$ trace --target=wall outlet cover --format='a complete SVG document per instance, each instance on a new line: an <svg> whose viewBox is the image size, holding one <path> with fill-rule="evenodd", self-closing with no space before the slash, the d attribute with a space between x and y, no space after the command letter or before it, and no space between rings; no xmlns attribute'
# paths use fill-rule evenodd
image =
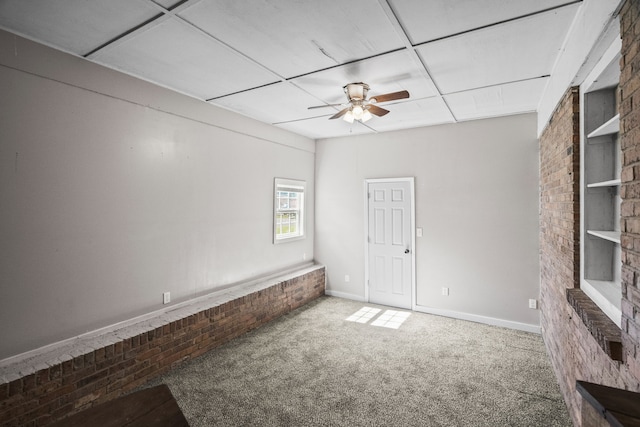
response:
<svg viewBox="0 0 640 427"><path fill-rule="evenodd" d="M529 308L532 309L537 309L537 300L535 299L529 299Z"/></svg>
<svg viewBox="0 0 640 427"><path fill-rule="evenodd" d="M170 296L170 292L164 292L163 295L163 304L167 304L169 303L171 299Z"/></svg>

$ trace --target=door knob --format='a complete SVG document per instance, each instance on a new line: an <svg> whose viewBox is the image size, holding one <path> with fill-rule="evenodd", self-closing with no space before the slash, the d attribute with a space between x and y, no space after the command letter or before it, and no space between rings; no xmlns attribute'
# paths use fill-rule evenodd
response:
<svg viewBox="0 0 640 427"><path fill-rule="evenodd" d="M404 253L407 254L410 252L409 248L408 250L407 248Z"/></svg>

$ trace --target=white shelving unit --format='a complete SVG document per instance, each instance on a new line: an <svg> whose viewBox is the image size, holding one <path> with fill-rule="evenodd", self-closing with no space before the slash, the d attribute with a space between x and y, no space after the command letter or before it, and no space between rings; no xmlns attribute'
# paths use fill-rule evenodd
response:
<svg viewBox="0 0 640 427"><path fill-rule="evenodd" d="M620 124L620 117L618 113L616 115L587 135L588 138L594 138L600 136L611 135L619 132Z"/></svg>
<svg viewBox="0 0 640 427"><path fill-rule="evenodd" d="M600 182L589 184L587 186L588 188L607 187L613 187L618 186L622 183L620 179L614 179L612 180L611 180Z"/></svg>
<svg viewBox="0 0 640 427"><path fill-rule="evenodd" d="M581 207L581 269L582 273L581 288L600 308L610 318L619 326L621 322L621 281L620 214L621 156L619 135L620 119L617 109L617 90L618 92L620 47L614 43L581 86L582 99L581 118L582 131L581 150L581 172L582 182Z"/></svg>
<svg viewBox="0 0 640 427"><path fill-rule="evenodd" d="M606 240L619 244L620 244L620 238L621 234L620 231L593 230L587 230L587 233L593 236Z"/></svg>

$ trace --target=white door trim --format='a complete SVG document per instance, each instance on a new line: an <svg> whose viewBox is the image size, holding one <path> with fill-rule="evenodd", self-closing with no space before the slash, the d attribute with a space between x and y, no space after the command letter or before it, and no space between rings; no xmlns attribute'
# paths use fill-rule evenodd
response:
<svg viewBox="0 0 640 427"><path fill-rule="evenodd" d="M416 311L416 274L415 241L415 177L401 177L399 178L387 178L365 179L364 184L364 239L365 253L364 298L365 302L369 302L369 239L368 235L369 231L369 214L368 187L370 183L397 182L408 182L410 186L411 205L410 210L411 222L410 220L411 236L411 240L410 244L411 250L411 304L412 310Z"/></svg>

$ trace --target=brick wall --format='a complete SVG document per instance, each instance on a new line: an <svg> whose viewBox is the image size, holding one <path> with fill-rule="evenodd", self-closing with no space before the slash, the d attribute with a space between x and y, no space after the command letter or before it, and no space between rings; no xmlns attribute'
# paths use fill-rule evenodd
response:
<svg viewBox="0 0 640 427"><path fill-rule="evenodd" d="M584 305L577 311L569 303L567 297L579 306L580 295L571 289L579 287L579 100L579 94L574 87L568 90L540 138L541 186L540 246L541 250L541 318L543 337L566 402L575 425L581 425L580 416L582 401L575 389L575 380L582 380L635 391L640 390L640 355L637 350L640 339L640 293L637 283L640 279L640 105L640 79L637 74L640 69L640 0L627 0L620 11L622 47L620 94L621 140L623 159L621 198L623 316L621 336L622 342L622 362L614 360L594 335L589 317L595 311Z"/></svg>
<svg viewBox="0 0 640 427"><path fill-rule="evenodd" d="M636 382L633 386L634 390L639 388L637 382L640 378L640 355L638 347L640 340L640 291L638 282L640 278L640 52L640 0L627 0L621 10L620 17L622 44L621 72L619 97L620 101L619 110L621 119L622 181L620 193L622 201L621 207L622 281L622 324L623 356L625 365Z"/></svg>
<svg viewBox="0 0 640 427"><path fill-rule="evenodd" d="M579 282L579 208L579 187L580 183L579 170L579 92L577 88L570 88L565 94L540 138L540 210L541 319L542 333L564 396L572 395L576 375L573 362L576 358L574 343L577 339L571 317L571 310L565 297L566 289L576 287ZM574 406L573 402L567 402L574 421L579 411Z"/></svg>
<svg viewBox="0 0 640 427"><path fill-rule="evenodd" d="M325 294L325 269L319 266L301 276L285 280L267 288L231 300L180 319L172 321L140 334L86 353L60 363L56 363L25 376L0 385L0 426L43 426L63 417L117 397L128 392L185 361L198 356L230 340L295 309Z"/></svg>

